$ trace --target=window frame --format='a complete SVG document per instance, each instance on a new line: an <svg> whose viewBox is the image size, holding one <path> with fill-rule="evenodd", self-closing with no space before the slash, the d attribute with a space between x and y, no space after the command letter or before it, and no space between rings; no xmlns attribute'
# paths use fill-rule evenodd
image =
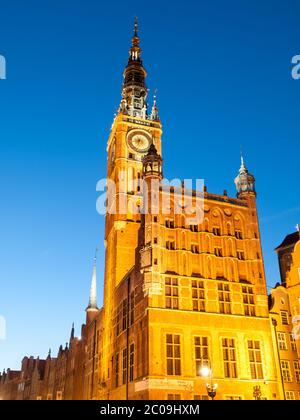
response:
<svg viewBox="0 0 300 420"><path fill-rule="evenodd" d="M247 340L248 355L251 377L252 380L263 380L264 378L263 362L262 357L261 342L258 340Z"/></svg>
<svg viewBox="0 0 300 420"><path fill-rule="evenodd" d="M165 308L168 309L173 310L177 310L179 309L180 297L180 291L179 278L167 277L165 279Z"/></svg>
<svg viewBox="0 0 300 420"><path fill-rule="evenodd" d="M223 367L224 371L224 377L227 379L237 379L238 377L238 364L237 360L236 341L234 338L223 337L221 340L222 348Z"/></svg>
<svg viewBox="0 0 300 420"><path fill-rule="evenodd" d="M179 334L168 333L165 335L166 351L166 372L167 376L182 376L181 355L181 335Z"/></svg>

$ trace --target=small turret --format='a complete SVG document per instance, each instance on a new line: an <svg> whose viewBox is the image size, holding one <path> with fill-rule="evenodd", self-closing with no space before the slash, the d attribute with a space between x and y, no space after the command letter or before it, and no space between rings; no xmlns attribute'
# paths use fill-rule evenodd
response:
<svg viewBox="0 0 300 420"><path fill-rule="evenodd" d="M150 119L154 121L160 121L158 108L157 105L157 101L156 90L154 96L153 101L153 105L151 114Z"/></svg>
<svg viewBox="0 0 300 420"><path fill-rule="evenodd" d="M251 174L249 172L244 162L244 160L242 156L241 158L241 165L238 176L235 179L235 183L237 190L237 194L238 198L242 198L246 196L244 195L250 194L256 196L255 185L255 177Z"/></svg>
<svg viewBox="0 0 300 420"><path fill-rule="evenodd" d="M149 149L147 154L144 156L143 161L143 177L144 179L151 178L157 178L161 180L163 178L162 167L162 159L160 155L158 153L156 148L154 144L152 143Z"/></svg>

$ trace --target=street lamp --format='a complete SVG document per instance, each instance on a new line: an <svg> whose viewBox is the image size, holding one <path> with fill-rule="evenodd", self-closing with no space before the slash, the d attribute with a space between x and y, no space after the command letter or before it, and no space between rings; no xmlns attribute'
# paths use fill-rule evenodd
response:
<svg viewBox="0 0 300 420"><path fill-rule="evenodd" d="M212 400L214 400L216 396L218 385L213 383L213 374L212 365L210 359L205 359L205 362L202 358L200 373L202 377L208 378L210 379L209 383L206 384L206 388L208 395L211 399Z"/></svg>
<svg viewBox="0 0 300 420"><path fill-rule="evenodd" d="M261 388L260 386L254 386L253 391L253 395L255 400L260 400L262 399L262 395Z"/></svg>

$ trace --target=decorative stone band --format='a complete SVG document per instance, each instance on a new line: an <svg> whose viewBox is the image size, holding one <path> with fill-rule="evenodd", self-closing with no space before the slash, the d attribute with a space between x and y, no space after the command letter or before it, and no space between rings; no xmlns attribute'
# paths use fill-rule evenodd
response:
<svg viewBox="0 0 300 420"><path fill-rule="evenodd" d="M167 379L169 378L161 379L153 379L149 378L136 383L135 384L135 392L138 392L153 389L169 390L186 391L193 391L194 387L194 382L192 381L178 380Z"/></svg>

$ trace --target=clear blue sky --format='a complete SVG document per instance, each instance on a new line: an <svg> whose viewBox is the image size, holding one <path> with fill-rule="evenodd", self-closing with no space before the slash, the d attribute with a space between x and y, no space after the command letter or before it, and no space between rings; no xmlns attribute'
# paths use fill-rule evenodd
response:
<svg viewBox="0 0 300 420"><path fill-rule="evenodd" d="M164 127L163 147L166 177L171 178L205 178L209 191L219 193L226 187L231 195L235 194L233 181L239 167L239 152L242 144L248 166L257 178L258 201L268 285L272 287L279 279L277 261L273 249L300 222L299 181L299 122L300 82L291 79L291 58L300 52L299 1L257 0L227 0L127 2L123 1L105 2L93 0L1 0L0 53L7 58L7 81L0 81L0 174L1 197L0 218L0 313L7 319L7 341L0 341L0 369L7 367L18 368L24 354L46 357L49 346L56 353L58 346L68 340L71 324L75 322L77 335L84 320L90 284L93 257L96 244L100 246L98 269L99 293L102 297L103 269L103 218L96 213L96 182L106 174L106 143L114 112L119 103L123 69L127 61L134 15L139 15L144 62L149 74L148 85L152 90L157 87L160 112Z"/></svg>

